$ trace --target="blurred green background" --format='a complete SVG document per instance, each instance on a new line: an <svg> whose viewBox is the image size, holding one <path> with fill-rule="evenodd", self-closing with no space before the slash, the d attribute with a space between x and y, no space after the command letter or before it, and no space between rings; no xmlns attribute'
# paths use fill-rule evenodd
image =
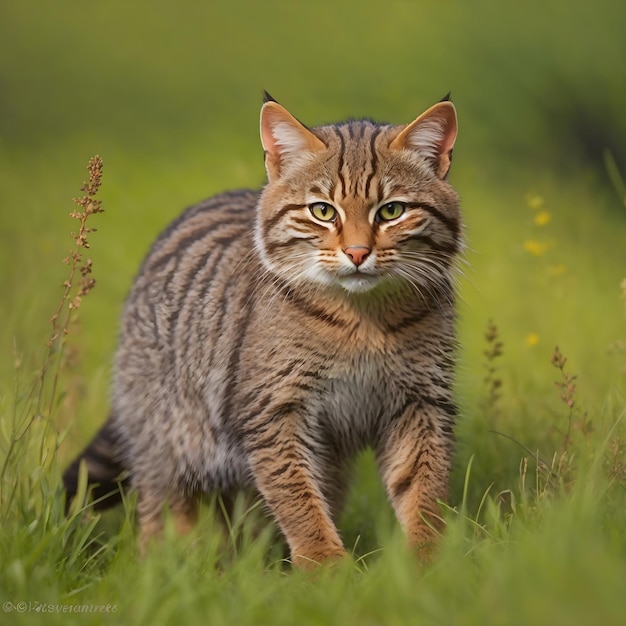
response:
<svg viewBox="0 0 626 626"><path fill-rule="evenodd" d="M91 251L97 287L81 308L79 368L84 384L77 438L82 439L107 416L107 381L121 304L143 254L160 229L184 207L224 189L262 186L264 175L257 121L263 88L310 126L360 116L406 124L451 89L461 122L451 180L462 196L469 246L461 283L459 396L465 417L460 427L462 465L482 440L500 451L511 443L490 435L485 440L471 436L495 427L532 445L553 427L546 422L542 390L555 396L550 355L558 343L580 376L581 392L591 407L602 406L610 390L624 390L626 357L616 342L626 337L620 282L626 277L626 209L622 176L626 168L626 4L616 0L501 3L478 1L243 2L79 1L4 0L0 5L0 374L6 388L12 385L14 345L25 360L40 355L67 268L60 262L71 246L72 210L90 155L101 154L105 167L102 196L106 213L92 219ZM487 423L482 413L484 328L492 317L506 345L500 372L504 387L500 424Z"/></svg>

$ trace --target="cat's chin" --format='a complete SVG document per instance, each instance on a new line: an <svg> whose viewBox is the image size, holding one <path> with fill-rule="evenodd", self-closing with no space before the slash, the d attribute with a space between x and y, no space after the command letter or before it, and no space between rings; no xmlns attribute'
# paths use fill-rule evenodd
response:
<svg viewBox="0 0 626 626"><path fill-rule="evenodd" d="M346 291L352 293L363 293L371 290L381 282L381 277L364 274L354 274L352 275L340 277L338 280L339 285Z"/></svg>

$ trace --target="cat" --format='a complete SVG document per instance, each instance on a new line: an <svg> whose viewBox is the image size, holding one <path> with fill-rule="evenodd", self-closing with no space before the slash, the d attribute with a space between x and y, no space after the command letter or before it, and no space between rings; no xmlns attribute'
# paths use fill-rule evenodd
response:
<svg viewBox="0 0 626 626"><path fill-rule="evenodd" d="M446 97L407 125L395 126L360 119L309 129L266 93L259 120L268 182L261 191L244 190L220 194L186 210L156 240L139 270L122 313L120 338L113 369L111 414L106 424L63 475L68 503L76 493L79 463L84 459L101 508L116 502L116 480L125 471L125 482L138 492L137 509L142 549L163 530L162 510L166 504L180 532L191 529L196 520L200 495L216 491L229 495L244 487L259 494L285 536L294 566L306 568L346 555L336 524L344 502L351 459L363 448L373 448L390 502L410 544L427 559L442 526L439 502L446 501L457 410L452 394L456 346L454 273L464 240L458 195L447 181L457 129L456 107Z"/></svg>

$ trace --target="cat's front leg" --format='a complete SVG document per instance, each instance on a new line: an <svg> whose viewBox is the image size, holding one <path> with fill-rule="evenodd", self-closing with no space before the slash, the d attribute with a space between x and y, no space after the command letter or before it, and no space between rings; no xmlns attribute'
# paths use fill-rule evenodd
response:
<svg viewBox="0 0 626 626"><path fill-rule="evenodd" d="M410 545L418 549L420 557L424 560L430 559L438 532L443 524L438 502L447 500L453 436L452 431L453 415L430 404L418 402L405 409L401 415L391 423L378 445L377 456L385 487L397 517L405 532Z"/></svg>
<svg viewBox="0 0 626 626"><path fill-rule="evenodd" d="M331 509L324 496L323 469L319 467L323 457L315 448L316 444L300 427L303 421L297 413L287 415L281 415L279 419L261 420L255 429L256 433L248 442L249 463L258 489L265 500L288 542L293 565L300 568L312 568L324 562L344 556L346 552L332 519Z"/></svg>

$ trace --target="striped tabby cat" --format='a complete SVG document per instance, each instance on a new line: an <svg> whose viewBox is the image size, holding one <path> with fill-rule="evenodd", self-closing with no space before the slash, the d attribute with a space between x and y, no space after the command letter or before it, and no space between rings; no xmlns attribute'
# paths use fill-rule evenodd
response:
<svg viewBox="0 0 626 626"><path fill-rule="evenodd" d="M84 458L97 497L112 491L122 470L138 494L138 515L142 546L162 530L162 507L167 504L178 528L184 532L196 521L199 495L217 490L228 495L242 487L259 493L287 539L295 566L305 567L346 554L335 524L342 508L350 462L367 445L374 448L388 496L410 543L426 556L440 522L437 501L446 499L456 410L452 396L455 345L453 271L456 257L463 245L458 197L446 180L457 130L455 108L446 98L406 126L378 125L366 119L308 129L267 95L261 113L261 134L268 180L263 190L223 193L187 210L159 236L140 269L122 314L120 342L114 365L111 417L92 442L64 474L68 500L75 494L79 462Z"/></svg>

